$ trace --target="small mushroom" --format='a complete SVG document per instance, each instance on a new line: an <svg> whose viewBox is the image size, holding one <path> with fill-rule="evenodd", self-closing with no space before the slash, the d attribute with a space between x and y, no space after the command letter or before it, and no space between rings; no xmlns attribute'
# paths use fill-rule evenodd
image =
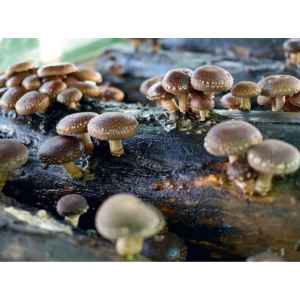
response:
<svg viewBox="0 0 300 300"><path fill-rule="evenodd" d="M226 70L220 67L212 65L202 66L197 68L193 73L191 79L191 84L194 89L200 91L205 92L203 93L213 99L216 93L223 92L230 90L233 84L233 78L231 74Z"/></svg>
<svg viewBox="0 0 300 300"><path fill-rule="evenodd" d="M149 100L151 101L155 101L159 102L162 107L168 111L169 115L169 119L172 121L176 121L178 117L177 114L178 108L175 100L174 95L166 91L163 87L161 82L156 82L149 88L146 95Z"/></svg>
<svg viewBox="0 0 300 300"><path fill-rule="evenodd" d="M207 151L211 154L217 156L228 156L231 163L238 159L243 157L246 153L250 146L258 144L262 142L263 138L261 132L257 128L250 124L244 121L232 120L228 120L220 123L212 127L209 131L205 138L204 145Z"/></svg>
<svg viewBox="0 0 300 300"><path fill-rule="evenodd" d="M68 107L70 109L78 109L78 108L80 105L80 100L82 99L83 95L81 91L79 89L75 88L67 88L61 92L57 95L57 102L61 103Z"/></svg>
<svg viewBox="0 0 300 300"><path fill-rule="evenodd" d="M210 111L215 107L215 103L213 99L207 96L202 92L197 91L193 90L194 91L191 91L189 95L190 99L190 103L191 109L194 112L198 113L200 116L200 121L205 121L210 115Z"/></svg>
<svg viewBox="0 0 300 300"><path fill-rule="evenodd" d="M76 136L80 139L83 144L85 148L85 152L88 154L92 153L94 147L90 137L87 131L87 126L90 120L97 116L98 116L98 114L93 112L79 112L81 113L76 113L68 115L59 121L56 127L56 130L59 135L66 136Z"/></svg>
<svg viewBox="0 0 300 300"><path fill-rule="evenodd" d="M29 76L33 74L33 72L29 71L25 71L27 72L18 73L14 75L8 79L7 78L6 85L8 87L12 87L21 86L24 79Z"/></svg>
<svg viewBox="0 0 300 300"><path fill-rule="evenodd" d="M63 217L65 218L65 222L70 224L71 225L76 228L78 225L80 217L85 213L86 213L89 208L89 206L85 198L82 196L78 194L71 194L61 197L57 203L56 209L58 214Z"/></svg>
<svg viewBox="0 0 300 300"><path fill-rule="evenodd" d="M15 106L16 112L20 115L30 115L36 113L45 113L48 108L50 104L50 100L48 96L48 95L41 93L37 91L30 91L23 95L17 102Z"/></svg>
<svg viewBox="0 0 300 300"><path fill-rule="evenodd" d="M266 195L270 191L272 187L272 180L273 176L290 174L295 172L299 169L300 165L300 154L297 148L285 142L279 140L269 139L261 143L250 148L247 156L249 165L256 171L260 174L259 175L255 184L255 190L258 194L262 195Z"/></svg>
<svg viewBox="0 0 300 300"><path fill-rule="evenodd" d="M41 84L41 82L39 78L36 74L26 76L22 82L23 87L27 90L38 90L40 88Z"/></svg>
<svg viewBox="0 0 300 300"><path fill-rule="evenodd" d="M4 74L7 79L18 73L20 73L28 71L36 68L32 61L25 61L27 62L23 62L12 65L8 68L7 69Z"/></svg>
<svg viewBox="0 0 300 300"><path fill-rule="evenodd" d="M178 104L180 112L184 113L184 114L188 111L189 107L189 101L188 97L191 86L191 80L192 70L188 69L181 68L179 69L173 69L167 72L162 81L162 85L165 90L169 93L172 94L178 98Z"/></svg>
<svg viewBox="0 0 300 300"><path fill-rule="evenodd" d="M154 235L164 228L165 222L161 213L154 207L141 201L140 199L130 194L117 194L107 199L97 211L95 223L97 231L104 237L108 239L116 242L116 250L119 255L128 259L132 259L142 251L144 239Z"/></svg>
<svg viewBox="0 0 300 300"><path fill-rule="evenodd" d="M8 88L7 90L2 96L0 100L0 107L6 112L14 110L17 102L27 91L22 87L11 87L13 88Z"/></svg>
<svg viewBox="0 0 300 300"><path fill-rule="evenodd" d="M231 90L231 94L236 97L240 98L240 108L241 110L250 111L251 109L251 98L254 97L258 96L260 93L260 89L258 85L254 82L250 81L240 81L233 86Z"/></svg>
<svg viewBox="0 0 300 300"><path fill-rule="evenodd" d="M266 97L266 96L259 95L257 98L257 103L262 106L268 106L272 104L275 100L275 98Z"/></svg>
<svg viewBox="0 0 300 300"><path fill-rule="evenodd" d="M99 96L98 97L106 101L113 101L122 102L124 99L125 95L123 91L115 87L109 86L99 86L100 92Z"/></svg>
<svg viewBox="0 0 300 300"><path fill-rule="evenodd" d="M158 82L161 82L163 78L163 76L159 75L157 76L155 76L148 79L142 82L141 86L140 84L140 90L139 88L140 93L141 93L145 96L147 97L147 94L150 87L154 84Z"/></svg>
<svg viewBox="0 0 300 300"><path fill-rule="evenodd" d="M261 95L266 97L276 99L272 103L272 111L281 111L285 103L286 96L292 96L300 91L300 80L293 76L289 75L273 75L263 78L258 84L261 89Z"/></svg>
<svg viewBox="0 0 300 300"><path fill-rule="evenodd" d="M45 141L40 147L38 153L39 160L46 165L62 165L67 172L72 178L79 179L83 177L83 173L81 169L75 165L74 161L80 158L82 153L82 145L80 141L74 137L60 136L55 136Z"/></svg>
<svg viewBox="0 0 300 300"><path fill-rule="evenodd" d="M38 69L37 73L39 77L58 76L62 76L70 74L75 72L79 70L78 69L75 65L71 64L67 64L63 63L65 64L60 64L50 65L44 66Z"/></svg>
<svg viewBox="0 0 300 300"><path fill-rule="evenodd" d="M76 88L80 90L84 96L91 97L97 97L99 96L101 91L99 87L99 86L96 85L92 83L88 82L83 82L79 81L67 85L70 87Z"/></svg>
<svg viewBox="0 0 300 300"><path fill-rule="evenodd" d="M72 72L72 76L79 80L80 81L91 81L99 84L100 83L103 81L102 77L100 73L90 69L84 69L82 68L77 71L73 73Z"/></svg>
<svg viewBox="0 0 300 300"><path fill-rule="evenodd" d="M296 66L300 65L300 39L288 39L288 40L284 42L283 47L285 53L286 61L288 65L294 65Z"/></svg>
<svg viewBox="0 0 300 300"><path fill-rule="evenodd" d="M230 110L235 110L240 108L241 102L240 98L234 96L230 93L228 93L224 95L220 100L221 105L225 108L229 109Z"/></svg>
<svg viewBox="0 0 300 300"><path fill-rule="evenodd" d="M92 119L88 124L88 131L89 135L99 140L109 141L111 155L119 157L124 154L123 144L122 146L122 140L127 139L132 137L136 134L138 127L138 123L136 119L132 116L123 113L117 112L106 112Z"/></svg>
<svg viewBox="0 0 300 300"><path fill-rule="evenodd" d="M53 80L45 82L40 88L39 91L42 93L49 95L50 98L54 98L57 97L58 94L67 88L67 85L61 80Z"/></svg>
<svg viewBox="0 0 300 300"><path fill-rule="evenodd" d="M27 147L18 141L13 139L1 139L0 142L0 190L1 192L7 180L8 176L23 165L28 161L28 151Z"/></svg>

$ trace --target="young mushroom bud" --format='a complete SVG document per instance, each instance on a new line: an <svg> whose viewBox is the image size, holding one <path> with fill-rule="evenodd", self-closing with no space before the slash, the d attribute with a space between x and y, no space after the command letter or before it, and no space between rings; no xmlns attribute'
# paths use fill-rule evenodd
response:
<svg viewBox="0 0 300 300"><path fill-rule="evenodd" d="M88 131L89 135L99 140L109 141L111 155L119 157L124 154L123 144L122 146L122 140L127 139L132 137L136 134L138 127L138 123L136 119L132 116L123 113L115 112L106 112L92 119L88 124Z"/></svg>
<svg viewBox="0 0 300 300"><path fill-rule="evenodd" d="M225 121L216 125L211 128L205 138L204 146L209 153L216 156L228 156L231 163L238 159L243 157L246 153L250 146L258 144L262 142L263 138L261 132L255 127L247 122L234 120L228 120L230 121Z"/></svg>
<svg viewBox="0 0 300 300"><path fill-rule="evenodd" d="M12 65L6 70L4 74L7 79L11 77L16 74L32 70L36 68L33 62L27 61L28 62L23 62Z"/></svg>
<svg viewBox="0 0 300 300"><path fill-rule="evenodd" d="M200 117L200 121L205 121L210 115L210 111L215 107L215 103L213 99L205 95L201 92L193 90L194 91L191 91L189 95L191 110L194 112L198 113Z"/></svg>
<svg viewBox="0 0 300 300"><path fill-rule="evenodd" d="M109 86L99 86L100 92L99 96L98 97L106 101L113 101L122 102L124 99L125 95L123 91L115 87Z"/></svg>
<svg viewBox="0 0 300 300"><path fill-rule="evenodd" d="M236 97L240 98L240 108L241 110L250 111L251 109L251 98L254 97L258 96L260 93L260 89L258 85L254 82L250 81L240 81L233 86L231 90L231 94Z"/></svg>
<svg viewBox="0 0 300 300"><path fill-rule="evenodd" d="M49 95L50 98L54 98L58 96L57 95L67 88L67 85L61 80L53 80L45 82L40 88L39 91L42 93Z"/></svg>
<svg viewBox="0 0 300 300"><path fill-rule="evenodd" d="M82 144L77 138L73 137L60 136L56 136L49 139L44 142L40 147L38 153L39 160L46 165L62 165L67 172L72 178L79 179L83 177L83 173L81 169L74 164L74 161L80 158L82 153Z"/></svg>
<svg viewBox="0 0 300 300"><path fill-rule="evenodd" d="M155 76L148 79L142 82L141 86L140 84L140 90L139 88L140 93L141 93L145 96L147 97L147 95L149 88L153 85L158 82L161 82L163 78L163 76L157 75L159 76Z"/></svg>
<svg viewBox="0 0 300 300"><path fill-rule="evenodd" d="M39 77L59 76L64 76L75 72L79 69L74 65L72 64L58 64L54 65L50 65L44 66L38 69L37 73Z"/></svg>
<svg viewBox="0 0 300 300"><path fill-rule="evenodd" d="M74 77L80 81L89 81L94 82L98 84L102 82L103 80L101 75L99 72L89 69L83 69L83 68L73 73L72 74L73 78Z"/></svg>
<svg viewBox="0 0 300 300"><path fill-rule="evenodd" d="M175 101L174 95L166 91L163 87L161 82L157 82L152 85L148 90L146 95L149 100L151 101L155 101L159 102L162 107L168 111L170 120L174 121L177 120L177 114L178 108Z"/></svg>
<svg viewBox="0 0 300 300"><path fill-rule="evenodd" d="M28 150L26 146L16 140L10 139L1 139L0 142L0 190L1 192L7 180L8 176L23 165L28 161Z"/></svg>
<svg viewBox="0 0 300 300"><path fill-rule="evenodd" d="M191 80L192 70L188 69L181 68L179 69L173 69L167 72L162 81L162 85L165 90L169 93L172 94L178 98L178 104L180 112L185 113L188 111L189 107L189 101L188 97L191 86Z"/></svg>
<svg viewBox="0 0 300 300"><path fill-rule="evenodd" d="M276 99L272 103L272 111L281 111L285 103L286 96L292 96L300 91L300 80L293 76L289 75L272 75L262 79L258 84L261 89L261 95L271 98Z"/></svg>
<svg viewBox="0 0 300 300"><path fill-rule="evenodd" d="M163 229L165 222L161 213L154 207L141 201L139 198L129 194L117 194L107 199L97 211L95 223L97 231L104 237L108 239L116 242L116 249L119 255L128 259L132 259L141 252L144 239L154 235Z"/></svg>
<svg viewBox="0 0 300 300"><path fill-rule="evenodd" d="M11 87L13 88L8 88L8 89L2 96L0 100L0 107L6 112L14 110L17 102L27 91L22 87Z"/></svg>
<svg viewBox="0 0 300 300"><path fill-rule="evenodd" d="M90 120L97 116L98 116L98 114L93 112L79 112L81 113L76 113L68 115L59 121L56 127L56 130L59 135L66 136L76 136L80 139L84 146L86 154L91 154L93 151L94 147L90 137L87 131L87 127Z"/></svg>
<svg viewBox="0 0 300 300"><path fill-rule="evenodd" d="M57 102L64 104L66 106L70 109L75 109L76 111L80 105L80 100L82 99L83 95L81 91L79 89L75 88L67 88L61 92L57 95Z"/></svg>
<svg viewBox="0 0 300 300"><path fill-rule="evenodd" d="M41 82L39 78L36 74L26 76L22 82L22 86L27 90L38 90L40 88L41 84Z"/></svg>
<svg viewBox="0 0 300 300"><path fill-rule="evenodd" d="M88 82L83 82L79 81L68 85L70 87L76 88L80 90L84 96L91 97L97 97L99 96L101 91L99 87L99 86L96 85L92 83Z"/></svg>
<svg viewBox="0 0 300 300"><path fill-rule="evenodd" d="M194 89L200 91L205 92L203 93L213 99L216 93L223 92L230 90L233 84L233 78L231 74L226 70L220 67L211 65L202 66L197 68L193 73L191 79L191 84Z"/></svg>
<svg viewBox="0 0 300 300"><path fill-rule="evenodd" d="M56 209L58 214L63 217L65 218L65 222L70 224L71 225L76 228L78 225L80 217L85 213L86 213L89 208L89 206L86 200L83 196L76 194L71 194L61 197L57 203Z"/></svg>
<svg viewBox="0 0 300 300"><path fill-rule="evenodd" d="M297 148L285 142L278 140L273 139L269 139L261 143L250 148L247 156L249 165L256 171L259 173L258 179L256 180L255 189L256 192L261 195L265 195L271 190L272 184L272 180L273 176L290 174L295 172L299 169L300 165L300 154Z"/></svg>
<svg viewBox="0 0 300 300"><path fill-rule="evenodd" d="M48 108L50 104L50 100L48 96L37 91L31 91L29 92L28 92L20 98L17 102L15 106L16 112L20 115L30 115L36 113L45 113Z"/></svg>
<svg viewBox="0 0 300 300"><path fill-rule="evenodd" d="M241 102L240 98L234 96L230 93L228 93L224 95L220 100L221 105L225 108L229 109L230 110L235 110L240 108Z"/></svg>
<svg viewBox="0 0 300 300"><path fill-rule="evenodd" d="M296 66L300 65L300 39L288 39L288 40L284 42L283 47L285 54L287 64L293 66L293 65Z"/></svg>

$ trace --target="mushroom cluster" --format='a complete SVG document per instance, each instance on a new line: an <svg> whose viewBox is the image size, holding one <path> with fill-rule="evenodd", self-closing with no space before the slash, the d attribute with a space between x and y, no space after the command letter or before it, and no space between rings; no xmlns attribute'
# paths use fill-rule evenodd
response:
<svg viewBox="0 0 300 300"><path fill-rule="evenodd" d="M252 194L254 192L260 195L265 195L272 189L272 180L273 176L290 174L296 172L300 166L300 153L298 149L287 143L276 139L263 140L263 137L259 130L252 125L244 121L230 120L218 124L211 128L205 138L204 146L209 153L215 156L224 156L229 158L229 163L227 167L227 177L231 180L246 193Z"/></svg>
<svg viewBox="0 0 300 300"><path fill-rule="evenodd" d="M0 106L4 112L15 110L20 115L30 115L36 113L45 113L55 100L64 105L69 109L77 110L79 108L81 99L85 96L97 100L109 100L122 101L124 97L124 93L119 89L105 85L99 85L102 81L102 77L100 73L90 69L83 68L79 68L73 64L64 63L60 64L43 66L38 68L31 62L23 62L10 66L0 77Z"/></svg>
<svg viewBox="0 0 300 300"><path fill-rule="evenodd" d="M196 68L194 71L189 69L183 68L171 69L163 76L157 76L150 78L143 82L140 88L140 92L146 96L151 101L155 101L168 111L171 120L177 120L179 112L185 115L189 112L196 114L201 121L208 119L210 115L210 111L214 108L215 104L214 100L215 94L225 92L231 89L233 82L233 78L229 72L221 67L211 65L207 65Z"/></svg>

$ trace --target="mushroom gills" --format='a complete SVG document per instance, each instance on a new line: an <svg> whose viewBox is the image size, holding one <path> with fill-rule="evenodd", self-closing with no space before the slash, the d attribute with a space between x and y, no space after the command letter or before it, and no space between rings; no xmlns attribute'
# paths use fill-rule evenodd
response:
<svg viewBox="0 0 300 300"><path fill-rule="evenodd" d="M79 179L83 177L83 173L81 169L77 166L73 163L75 162L66 162L68 163L64 163L63 166L67 172L72 178L75 178Z"/></svg>
<svg viewBox="0 0 300 300"><path fill-rule="evenodd" d="M143 238L138 236L130 236L126 237L122 237L117 240L116 244L116 248L117 252L120 256L124 257L128 260L132 260L142 251L143 245Z"/></svg>

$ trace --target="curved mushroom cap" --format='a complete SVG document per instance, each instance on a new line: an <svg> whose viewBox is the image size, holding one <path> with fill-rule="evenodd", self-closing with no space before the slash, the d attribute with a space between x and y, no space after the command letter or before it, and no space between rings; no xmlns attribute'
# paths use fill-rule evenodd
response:
<svg viewBox="0 0 300 300"><path fill-rule="evenodd" d="M13 139L1 139L0 142L0 170L11 171L12 171L20 167L25 164L28 160L28 151L27 147L18 141Z"/></svg>
<svg viewBox="0 0 300 300"><path fill-rule="evenodd" d="M297 148L285 142L278 140L273 139L269 139L261 143L250 148L248 152L248 162L251 167L257 171L262 173L278 175L292 173L296 171L300 166L300 154Z"/></svg>
<svg viewBox="0 0 300 300"><path fill-rule="evenodd" d="M83 96L82 92L79 89L75 88L67 88L61 92L57 95L57 101L63 104L68 105L71 103L79 103L81 99Z"/></svg>
<svg viewBox="0 0 300 300"><path fill-rule="evenodd" d="M272 98L270 97L268 97L260 95L257 98L257 102L258 104L263 106L264 105L270 105L272 101Z"/></svg>
<svg viewBox="0 0 300 300"><path fill-rule="evenodd" d="M164 89L162 83L160 82L158 82L154 84L148 89L148 91L146 95L147 99L148 99L151 101L171 100L174 99L174 95L168 92Z"/></svg>
<svg viewBox="0 0 300 300"><path fill-rule="evenodd" d="M50 104L50 100L48 96L37 91L30 91L23 95L17 102L15 106L15 108L18 114L23 115L30 115L34 113L40 112L44 112L49 106Z"/></svg>
<svg viewBox="0 0 300 300"><path fill-rule="evenodd" d="M80 81L92 81L97 83L101 83L103 80L101 75L99 72L89 69L84 69L82 68L72 74L72 75Z"/></svg>
<svg viewBox="0 0 300 300"><path fill-rule="evenodd" d="M94 84L88 82L84 82L78 81L79 82L74 82L67 85L70 87L71 87L79 89L83 94L84 95L90 97L96 97L100 95L101 91L101 89L97 86Z"/></svg>
<svg viewBox="0 0 300 300"><path fill-rule="evenodd" d="M15 106L17 102L27 91L22 87L11 87L13 88L8 88L8 89L2 96L0 100L0 106L6 110L11 110L15 109Z"/></svg>
<svg viewBox="0 0 300 300"><path fill-rule="evenodd" d="M258 96L260 93L260 88L255 82L249 81L241 81L237 83L232 87L231 92L232 95L238 97L244 97L248 98Z"/></svg>
<svg viewBox="0 0 300 300"><path fill-rule="evenodd" d="M208 97L201 92L197 91L193 91L189 93L190 105L192 109L193 110L210 110L214 108L215 106L215 102L209 97Z"/></svg>
<svg viewBox="0 0 300 300"><path fill-rule="evenodd" d="M21 86L23 81L26 77L31 75L35 73L31 71L25 71L27 72L18 73L9 78L6 82L6 86L9 87Z"/></svg>
<svg viewBox="0 0 300 300"><path fill-rule="evenodd" d="M299 92L300 90L300 79L299 81L296 77L289 75L273 75L263 78L258 84L261 89L261 94L264 96L270 97L285 96L293 95Z"/></svg>
<svg viewBox="0 0 300 300"><path fill-rule="evenodd" d="M100 92L99 98L100 97L105 100L108 101L110 100L120 102L124 100L125 95L123 91L115 87L109 86L99 86Z"/></svg>
<svg viewBox="0 0 300 300"><path fill-rule="evenodd" d="M86 199L82 196L78 194L70 194L62 197L61 197L57 203L56 209L58 214L61 216L66 217L64 216L80 215L84 213L88 210L89 206Z"/></svg>
<svg viewBox="0 0 300 300"><path fill-rule="evenodd" d="M247 122L234 120L230 120L218 124L211 128L206 136L204 145L207 151L211 154L217 156L221 156L238 155L242 154L251 146L262 142L263 138L259 130L255 127Z"/></svg>
<svg viewBox="0 0 300 300"><path fill-rule="evenodd" d="M50 65L44 66L38 69L37 73L39 77L54 76L61 76L70 74L75 72L79 69L73 64L58 64L54 65Z"/></svg>
<svg viewBox="0 0 300 300"><path fill-rule="evenodd" d="M191 87L191 82L192 70L183 68L179 68L177 69L173 69L168 71L163 78L162 83L164 89L168 92L174 95L179 95L183 93L185 93L189 91Z"/></svg>
<svg viewBox="0 0 300 300"><path fill-rule="evenodd" d="M192 87L197 90L207 92L224 92L230 90L233 84L233 78L231 74L226 70L220 67L211 65L203 66L197 68L193 73L191 80Z"/></svg>
<svg viewBox="0 0 300 300"><path fill-rule="evenodd" d="M34 66L33 62L27 61L28 62L23 62L12 65L5 71L5 75L7 79L8 78L17 73L25 72L31 70L35 68L35 64Z"/></svg>
<svg viewBox="0 0 300 300"><path fill-rule="evenodd" d="M59 121L56 127L56 130L59 135L64 135L69 136L86 133L87 131L87 126L90 120L95 117L99 115L98 114L93 112L79 112L81 113L76 113L68 115Z"/></svg>
<svg viewBox="0 0 300 300"><path fill-rule="evenodd" d="M39 160L43 163L48 165L55 164L61 164L74 161L80 158L82 153L82 145L78 139L74 137L60 136L55 136L45 141L40 147L38 153Z"/></svg>
<svg viewBox="0 0 300 300"><path fill-rule="evenodd" d="M285 41L283 45L284 51L292 53L295 53L300 52L300 39L287 39L289 40Z"/></svg>
<svg viewBox="0 0 300 300"><path fill-rule="evenodd" d="M139 89L141 93L145 96L147 96L147 93L150 87L154 84L158 82L161 82L163 78L163 76L159 75L157 76L155 76L148 79L144 81L143 82L140 86L140 89Z"/></svg>
<svg viewBox="0 0 300 300"><path fill-rule="evenodd" d="M98 210L96 216L96 227L99 233L106 238L112 240L118 239L122 237L137 236L145 238L153 235L158 232L164 227L165 223L163 216L156 208L141 201L141 200L130 194L117 194L107 199Z"/></svg>
<svg viewBox="0 0 300 300"><path fill-rule="evenodd" d="M102 140L121 140L126 139L132 137L136 134L138 127L138 123L136 119L132 116L123 113L115 112L108 112L100 115L92 119L88 124L88 131L89 135L97 139Z"/></svg>
<svg viewBox="0 0 300 300"><path fill-rule="evenodd" d="M24 78L24 80L22 82L23 87L27 90L36 90L40 88L41 84L41 82L39 78L35 73Z"/></svg>
<svg viewBox="0 0 300 300"><path fill-rule="evenodd" d="M61 80L52 80L46 82L40 87L39 91L42 93L48 94L51 97L55 97L61 92L67 88L67 85Z"/></svg>
<svg viewBox="0 0 300 300"><path fill-rule="evenodd" d="M221 105L225 108L230 109L238 109L240 106L241 102L239 98L234 96L230 93L228 93L224 95L220 100Z"/></svg>

